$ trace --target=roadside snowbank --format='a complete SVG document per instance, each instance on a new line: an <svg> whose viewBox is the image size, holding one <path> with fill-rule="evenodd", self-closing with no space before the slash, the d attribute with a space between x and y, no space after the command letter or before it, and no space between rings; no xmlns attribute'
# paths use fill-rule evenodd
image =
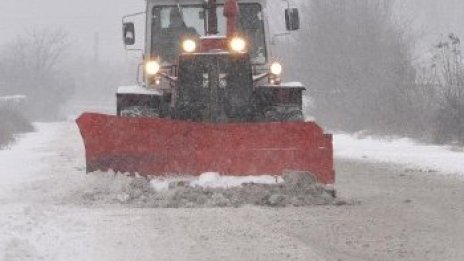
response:
<svg viewBox="0 0 464 261"><path fill-rule="evenodd" d="M21 134L17 142L9 148L0 149L0 191L1 191L8 186L15 185L28 181L32 178L37 178L37 174L48 166L46 158L51 152L47 148L50 144L51 141L56 134L58 124L48 123L36 123L34 126L37 132L25 134Z"/></svg>
<svg viewBox="0 0 464 261"><path fill-rule="evenodd" d="M359 138L353 135L341 134L336 134L334 137L334 144L335 156L339 158L374 161L379 162L385 162L403 165L410 167L423 169L426 171L437 171L445 173L464 175L464 151L452 151L451 148L444 146L437 146L420 144L410 139L402 138L403 139L384 140L370 137L364 138Z"/></svg>

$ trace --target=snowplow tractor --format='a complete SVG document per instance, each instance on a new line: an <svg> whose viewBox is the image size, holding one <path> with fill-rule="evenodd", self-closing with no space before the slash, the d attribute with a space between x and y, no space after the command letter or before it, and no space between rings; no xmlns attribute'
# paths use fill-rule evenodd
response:
<svg viewBox="0 0 464 261"><path fill-rule="evenodd" d="M93 113L85 113L77 120L86 150L87 172L110 170L144 176L199 175L206 172L217 172L223 175L239 176L260 175L281 175L287 171L305 171L322 184L331 185L335 182L333 159L332 136L326 133L315 122L305 122L303 115L303 98L305 87L299 82L286 83L281 80L282 66L272 55L271 41L266 12L266 0L147 0L145 50L137 85L120 87L117 93L117 108L115 116ZM135 25L127 20L133 16L125 16L123 28L123 36L126 46L134 45L135 41ZM286 28L291 31L300 28L298 9L288 8L285 12Z"/></svg>

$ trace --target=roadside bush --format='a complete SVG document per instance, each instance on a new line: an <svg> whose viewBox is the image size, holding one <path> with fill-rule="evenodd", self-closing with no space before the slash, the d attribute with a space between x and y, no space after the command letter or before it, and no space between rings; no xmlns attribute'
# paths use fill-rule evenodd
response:
<svg viewBox="0 0 464 261"><path fill-rule="evenodd" d="M0 148L6 145L14 139L14 135L17 134L29 132L33 131L33 127L31 123L20 113L14 110L4 108L0 108Z"/></svg>
<svg viewBox="0 0 464 261"><path fill-rule="evenodd" d="M433 127L433 137L435 142L442 143L459 143L464 144L464 63L462 57L461 42L458 36L451 33L446 40L442 41L436 45L436 53L433 58L431 68L429 72L431 84L435 87L437 108L434 112Z"/></svg>

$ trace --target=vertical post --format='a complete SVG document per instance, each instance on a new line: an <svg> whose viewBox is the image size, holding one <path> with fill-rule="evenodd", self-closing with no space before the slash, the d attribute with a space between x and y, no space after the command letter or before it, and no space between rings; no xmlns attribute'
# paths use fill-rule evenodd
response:
<svg viewBox="0 0 464 261"><path fill-rule="evenodd" d="M208 19L208 30L207 34L210 35L214 35L218 34L218 27L217 22L218 24L217 17L217 5L216 0L209 0Z"/></svg>

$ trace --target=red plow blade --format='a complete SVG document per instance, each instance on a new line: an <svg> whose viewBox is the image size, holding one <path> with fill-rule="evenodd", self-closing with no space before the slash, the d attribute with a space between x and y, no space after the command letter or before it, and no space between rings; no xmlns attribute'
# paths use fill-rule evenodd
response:
<svg viewBox="0 0 464 261"><path fill-rule="evenodd" d="M321 184L334 184L332 136L324 134L321 128L313 122L263 123L241 123L221 124L197 123L151 118L131 118L85 113L77 120L86 150L87 172L112 170L118 172L137 174L142 176L199 175L206 172L217 172L224 175L237 176L260 175L281 175L285 170L307 171L313 174Z"/></svg>

